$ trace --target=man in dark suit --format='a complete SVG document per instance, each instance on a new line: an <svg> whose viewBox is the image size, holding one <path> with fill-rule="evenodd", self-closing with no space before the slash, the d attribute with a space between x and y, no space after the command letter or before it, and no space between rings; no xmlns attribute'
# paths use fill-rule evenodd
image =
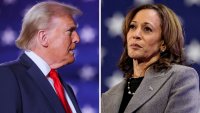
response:
<svg viewBox="0 0 200 113"><path fill-rule="evenodd" d="M1 87L0 92L0 113L81 113L80 109L76 100L76 98L70 86L63 81L55 70L74 61L74 50L76 45L80 40L79 36L76 31L77 26L74 17L81 14L80 10L72 6L55 2L42 2L33 6L26 14L23 20L22 29L16 43L19 48L24 50L21 56L15 61L4 63L0 65L0 83Z"/></svg>

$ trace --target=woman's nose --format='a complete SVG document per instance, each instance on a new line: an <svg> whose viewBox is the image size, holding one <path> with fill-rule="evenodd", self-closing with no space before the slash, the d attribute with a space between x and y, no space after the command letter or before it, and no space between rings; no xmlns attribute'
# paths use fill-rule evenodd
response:
<svg viewBox="0 0 200 113"><path fill-rule="evenodd" d="M142 32L140 28L139 28L135 29L135 31L133 33L133 38L136 39L141 39L142 34L140 33Z"/></svg>

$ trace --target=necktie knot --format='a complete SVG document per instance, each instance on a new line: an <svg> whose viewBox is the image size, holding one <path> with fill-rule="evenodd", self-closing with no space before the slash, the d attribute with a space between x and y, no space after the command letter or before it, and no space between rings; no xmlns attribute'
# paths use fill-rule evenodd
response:
<svg viewBox="0 0 200 113"><path fill-rule="evenodd" d="M57 81L59 78L58 79L58 74L55 69L51 69L49 75L52 79Z"/></svg>

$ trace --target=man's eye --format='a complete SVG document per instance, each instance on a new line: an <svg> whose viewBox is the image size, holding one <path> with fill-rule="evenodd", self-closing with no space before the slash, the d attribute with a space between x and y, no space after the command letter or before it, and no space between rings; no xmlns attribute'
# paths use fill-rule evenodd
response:
<svg viewBox="0 0 200 113"><path fill-rule="evenodd" d="M73 29L68 29L67 32L73 32L75 30Z"/></svg>
<svg viewBox="0 0 200 113"><path fill-rule="evenodd" d="M73 35L72 34L74 30L75 29L70 29L66 31L69 35Z"/></svg>

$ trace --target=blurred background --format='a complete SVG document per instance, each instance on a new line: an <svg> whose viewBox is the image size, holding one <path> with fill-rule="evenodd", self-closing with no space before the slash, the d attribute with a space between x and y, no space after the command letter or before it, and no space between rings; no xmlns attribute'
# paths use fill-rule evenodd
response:
<svg viewBox="0 0 200 113"><path fill-rule="evenodd" d="M112 0L114 1L108 0L102 0L101 3L101 38L101 91L102 93L106 91L111 87L117 83L120 82L123 76L123 75L121 71L120 72L117 66L120 56L122 52L123 46L121 35L121 27L123 20L125 16L132 6L136 7L143 4L152 3L162 3L166 5L170 8L178 15L181 20L182 21L185 32L185 50L186 54L190 61L194 62L193 63L192 67L196 69L199 75L200 75L200 28L199 30L200 23L199 25L200 17L200 0Z"/></svg>
<svg viewBox="0 0 200 113"><path fill-rule="evenodd" d="M98 34L99 28L99 0L56 0L64 3L68 3L78 8L83 11L83 15L78 18L77 21L79 25L78 32L82 41L77 45L77 48L75 52L76 56L76 61L72 64L59 69L60 73L64 78L72 87L77 97L77 99L83 113L98 113L99 109L99 75L98 77L99 71L99 37L98 39L99 33ZM32 6L37 3L46 0L0 0L0 63L6 62L11 60L15 60L21 52L15 45L15 41L19 34L21 29L22 19L26 11Z"/></svg>

